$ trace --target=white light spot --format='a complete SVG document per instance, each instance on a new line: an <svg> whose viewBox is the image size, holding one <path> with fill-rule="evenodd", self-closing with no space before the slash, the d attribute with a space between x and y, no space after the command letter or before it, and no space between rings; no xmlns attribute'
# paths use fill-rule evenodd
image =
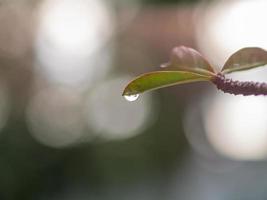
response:
<svg viewBox="0 0 267 200"><path fill-rule="evenodd" d="M252 160L265 159L267 156L267 114L267 102L265 97L251 97L235 96L224 94L219 94L209 106L204 116L205 127L207 132L207 136L210 142L218 152L230 158L242 160Z"/></svg>
<svg viewBox="0 0 267 200"><path fill-rule="evenodd" d="M215 64L221 66L230 55L236 51L244 47L258 47L267 48L267 28L264 24L267 17L266 6L267 8L267 0L249 0L245 1L241 0L236 1L220 1L201 13L205 13L196 23L198 25L197 34L198 43L201 49L209 59Z"/></svg>
<svg viewBox="0 0 267 200"><path fill-rule="evenodd" d="M150 94L146 94L141 97L139 101L135 101L131 103L127 103L121 95L122 90L125 85L131 78L127 77L121 77L123 78L118 78L107 81L98 86L88 97L85 113L87 117L88 121L88 126L96 132L100 138L109 140L110 139L124 139L129 138L141 133L146 127L150 125L153 120L156 116L154 104L156 102L152 100Z"/></svg>
<svg viewBox="0 0 267 200"><path fill-rule="evenodd" d="M27 120L29 128L33 137L39 142L45 145L58 148L65 147L76 144L81 137L84 132L85 128L85 124L83 119L82 108L82 100L79 94L74 91L68 89L58 88L49 88L42 90L34 96L29 105L27 109Z"/></svg>
<svg viewBox="0 0 267 200"><path fill-rule="evenodd" d="M139 96L139 94L136 94L132 95L124 95L124 97L127 101L132 102L137 100Z"/></svg>
<svg viewBox="0 0 267 200"><path fill-rule="evenodd" d="M88 81L91 83L101 74L105 74L110 65L109 60L110 52L107 48L103 48L111 37L113 33L114 25L110 11L106 4L100 0L47 0L40 6L40 14L38 34L36 40L36 58L37 62L40 66L40 72L46 76L50 81L73 86L88 85Z"/></svg>
<svg viewBox="0 0 267 200"><path fill-rule="evenodd" d="M57 47L66 51L70 51L71 53L78 54L84 53L89 54L93 52L98 48L103 45L103 41L106 41L111 35L113 31L113 27L110 14L108 9L104 2L100 0L48 0L41 6L40 15L40 33L47 39Z"/></svg>

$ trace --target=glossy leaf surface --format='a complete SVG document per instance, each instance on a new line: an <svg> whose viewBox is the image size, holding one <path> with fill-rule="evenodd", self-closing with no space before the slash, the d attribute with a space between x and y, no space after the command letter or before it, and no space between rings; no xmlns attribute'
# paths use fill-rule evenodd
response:
<svg viewBox="0 0 267 200"><path fill-rule="evenodd" d="M156 89L180 84L185 83L200 81L206 81L211 80L212 76L205 76L203 75L190 72L182 71L154 71L156 72L147 73L140 76L133 80L128 84L124 90L123 95L130 95L142 93L146 91L152 90Z"/></svg>
<svg viewBox="0 0 267 200"><path fill-rule="evenodd" d="M171 60L167 63L160 66L164 68L169 71L170 70L175 70L188 71L204 75L210 75L214 74L214 70L208 62L204 59L200 53L193 49L188 47L182 46L178 46L180 47L175 47L172 51L170 59Z"/></svg>
<svg viewBox="0 0 267 200"><path fill-rule="evenodd" d="M222 70L223 75L224 74L231 73L237 71L247 70L253 68L263 66L267 64L267 51L264 50L260 48L255 47L251 47L249 48L244 48L238 51L231 56L230 57L225 64Z"/></svg>

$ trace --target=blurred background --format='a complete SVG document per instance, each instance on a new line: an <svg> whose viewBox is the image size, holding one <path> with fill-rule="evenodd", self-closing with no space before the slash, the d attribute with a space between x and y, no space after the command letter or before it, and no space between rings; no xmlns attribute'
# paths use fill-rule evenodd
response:
<svg viewBox="0 0 267 200"><path fill-rule="evenodd" d="M168 61L171 49L175 46L183 45L192 47L198 50L219 70L229 55L242 47L257 46L267 49L266 0L205 1L189 0L19 0L0 0L0 200L7 200L138 200L208 200L267 199L267 97L243 97L227 95L216 90L214 86L206 83L196 83L168 88L143 94L135 102L128 102L121 95L124 86L134 77L142 73L159 69L160 64ZM267 70L263 68L234 74L230 77L240 80L267 81Z"/></svg>

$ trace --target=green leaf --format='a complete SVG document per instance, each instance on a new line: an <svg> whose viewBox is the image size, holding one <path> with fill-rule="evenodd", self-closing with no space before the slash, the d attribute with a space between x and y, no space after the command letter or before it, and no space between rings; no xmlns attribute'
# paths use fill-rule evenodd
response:
<svg viewBox="0 0 267 200"><path fill-rule="evenodd" d="M182 46L178 46L180 47L175 47L172 51L170 59L171 60L167 63L160 66L163 68L167 68L169 72L170 71L175 70L185 71L189 71L200 74L205 75L214 75L214 70L211 66L203 57L200 53L193 49L188 47Z"/></svg>
<svg viewBox="0 0 267 200"><path fill-rule="evenodd" d="M123 95L132 95L142 93L146 91L153 90L161 88L179 84L192 82L201 81L207 81L211 80L213 76L207 76L191 72L181 71L154 71L156 72L152 72L144 74L136 78L129 83L126 87L123 92Z"/></svg>
<svg viewBox="0 0 267 200"><path fill-rule="evenodd" d="M248 48L244 48L238 51L231 56L230 57L225 64L222 70L222 73L225 74L231 73L237 71L247 70L253 68L262 66L267 64L267 52L264 50L260 48L254 47L250 47Z"/></svg>

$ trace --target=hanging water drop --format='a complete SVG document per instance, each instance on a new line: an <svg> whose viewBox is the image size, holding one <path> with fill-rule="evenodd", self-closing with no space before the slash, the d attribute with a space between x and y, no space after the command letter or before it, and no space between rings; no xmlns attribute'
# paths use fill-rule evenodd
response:
<svg viewBox="0 0 267 200"><path fill-rule="evenodd" d="M131 95L124 95L124 97L127 101L132 102L137 100L139 96L139 94L135 94Z"/></svg>

